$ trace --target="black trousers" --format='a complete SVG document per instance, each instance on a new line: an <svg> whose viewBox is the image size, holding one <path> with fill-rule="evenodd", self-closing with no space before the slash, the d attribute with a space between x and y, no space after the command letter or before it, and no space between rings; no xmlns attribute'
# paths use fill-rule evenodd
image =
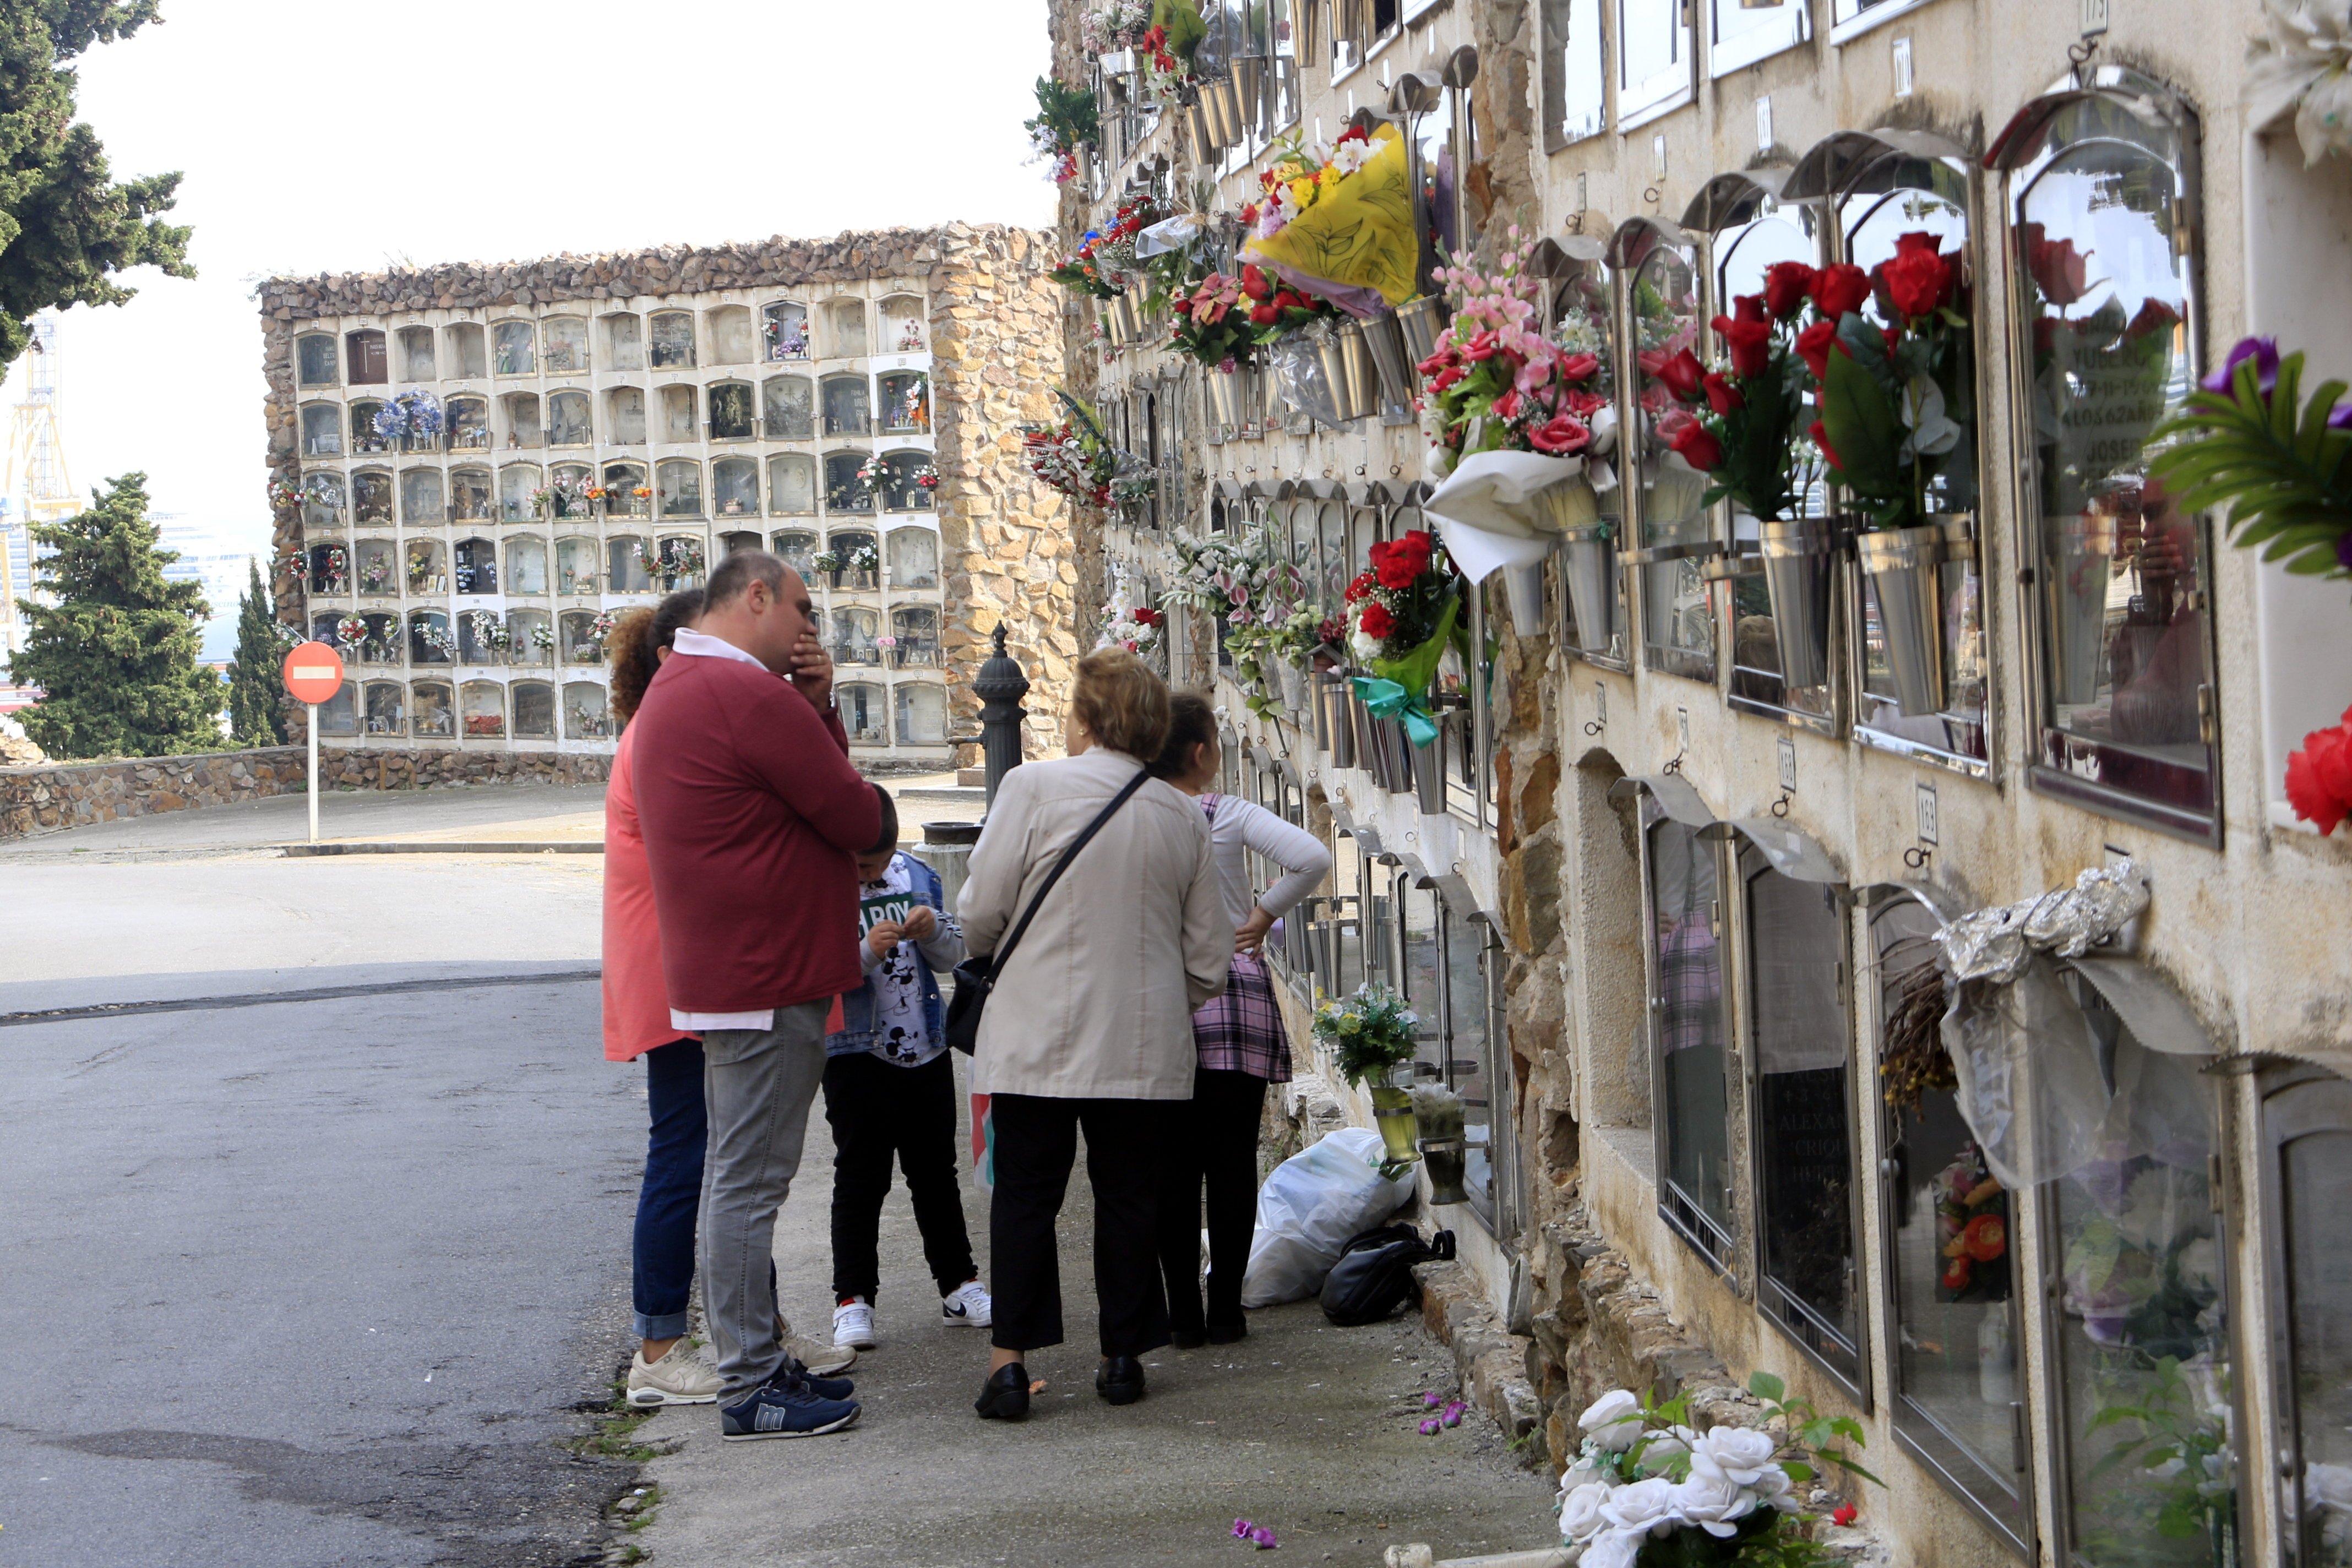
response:
<svg viewBox="0 0 2352 1568"><path fill-rule="evenodd" d="M957 1097L951 1060L945 1051L919 1068L908 1068L864 1052L828 1058L823 1078L825 1111L835 1146L831 1221L835 1300L861 1296L873 1302L878 1288L878 1228L883 1202L891 1186L893 1156L906 1179L929 1266L942 1296L977 1276L959 1187Z"/></svg>
<svg viewBox="0 0 2352 1568"><path fill-rule="evenodd" d="M1158 1247L1168 1295L1171 1327L1183 1331L1242 1325L1241 1289L1253 1237L1258 1181L1257 1152L1266 1080L1244 1072L1197 1068L1192 1100L1180 1107L1163 1170L1167 1178L1160 1194ZM1200 1235L1204 1184L1210 1264L1204 1320L1200 1285Z"/></svg>
<svg viewBox="0 0 2352 1568"><path fill-rule="evenodd" d="M1137 1355L1169 1343L1168 1317L1155 1244L1155 1219L1166 1127L1182 1102L1136 1100L1065 1099L999 1093L992 1098L995 1184L991 1219L994 1347L1024 1352L1061 1343L1065 1338L1055 1226L1075 1163L1076 1133L1084 1128L1095 1213L1095 1268L1102 1354Z"/></svg>

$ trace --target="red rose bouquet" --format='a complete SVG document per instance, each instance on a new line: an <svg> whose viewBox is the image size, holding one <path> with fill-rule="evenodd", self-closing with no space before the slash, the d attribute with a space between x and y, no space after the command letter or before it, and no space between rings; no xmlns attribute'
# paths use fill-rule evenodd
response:
<svg viewBox="0 0 2352 1568"><path fill-rule="evenodd" d="M2312 823L2322 835L2331 834L2352 812L2352 708L2348 708L2336 727L2307 733L2302 747L2288 756L2284 784L2288 803L2297 817Z"/></svg>
<svg viewBox="0 0 2352 1568"><path fill-rule="evenodd" d="M1917 526L1932 513L1969 510L1975 501L1974 403L1968 300L1961 255L1941 251L1938 237L1922 230L1898 237L1895 255L1867 274L1854 266L1833 266L1814 271L1809 291L1816 319L1797 336L1796 350L1815 380L1818 417L1807 431L1838 482L1874 529ZM1874 300L1883 326L1860 313Z"/></svg>
<svg viewBox="0 0 2352 1568"><path fill-rule="evenodd" d="M1462 615L1464 583L1432 534L1416 529L1393 541L1370 546L1370 570L1359 575L1344 593L1350 651L1375 672L1375 678L1357 677L1357 689L1378 717L1400 719L1416 746L1427 746L1436 734L1436 724L1423 700L1434 680L1438 663L1449 643L1466 645L1467 636Z"/></svg>
<svg viewBox="0 0 2352 1568"><path fill-rule="evenodd" d="M1811 382L1807 363L1800 356L1798 318L1809 297L1815 271L1798 261L1778 263L1768 270L1764 292L1735 298L1731 315L1718 315L1712 324L1725 349L1727 371L1705 369L1686 348L1643 369L1672 402L1657 412L1658 438L1711 480L1701 505L1727 498L1759 521L1786 516L1799 494L1793 447Z"/></svg>
<svg viewBox="0 0 2352 1568"><path fill-rule="evenodd" d="M1466 266L1439 268L1433 275L1447 285L1454 312L1445 336L1419 369L1426 379L1423 407L1449 472L1470 454L1507 449L1559 457L1581 456L1593 442L1593 420L1608 404L1593 384L1601 365L1596 355L1569 352L1548 340L1539 329L1537 302L1543 283L1524 271L1533 251L1533 242L1518 243L1519 230L1515 225L1507 232L1514 245L1490 275Z"/></svg>
<svg viewBox="0 0 2352 1568"><path fill-rule="evenodd" d="M1245 263L1235 276L1211 271L1195 286L1174 295L1171 342L1180 352L1213 369L1226 369L1252 349L1306 325L1330 309L1314 296L1291 288L1257 266Z"/></svg>
<svg viewBox="0 0 2352 1568"><path fill-rule="evenodd" d="M1111 484L1122 455L1109 443L1093 416L1078 402L1058 387L1055 392L1065 409L1065 416L1055 423L1023 424L1024 456L1034 478L1051 488L1076 500L1103 507L1112 503Z"/></svg>

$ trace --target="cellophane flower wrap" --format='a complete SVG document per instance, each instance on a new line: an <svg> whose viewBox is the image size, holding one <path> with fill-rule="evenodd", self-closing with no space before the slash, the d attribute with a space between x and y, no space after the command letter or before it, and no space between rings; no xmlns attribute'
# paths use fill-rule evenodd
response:
<svg viewBox="0 0 2352 1568"><path fill-rule="evenodd" d="M1404 142L1397 128L1385 123L1370 132L1353 127L1328 148L1295 140L1277 144L1268 167L1261 173L1261 199L1243 213L1246 234L1241 256L1272 270L1299 289L1334 300L1358 316L1372 315L1383 302L1391 307L1412 298L1419 254Z"/></svg>
<svg viewBox="0 0 2352 1568"><path fill-rule="evenodd" d="M1717 1426L1700 1433L1690 1425L1687 1394L1659 1404L1621 1389L1606 1393L1580 1415L1580 1452L1560 1479L1559 1512L1562 1541L1581 1568L1699 1568L1717 1564L1759 1568L1804 1568L1838 1560L1810 1534L1817 1521L1801 1515L1797 1488L1813 1480L1824 1462L1875 1482L1834 1443L1863 1444L1862 1427L1851 1418L1824 1416L1801 1399L1787 1400L1780 1378L1759 1372L1749 1379L1749 1390L1763 1404L1764 1423L1753 1427ZM1832 1517L1842 1525L1855 1516L1847 1506ZM1802 1457L1775 1458L1786 1447ZM1786 1441L1768 1428L1783 1428Z"/></svg>
<svg viewBox="0 0 2352 1568"><path fill-rule="evenodd" d="M1326 998L1317 1008L1311 1026L1316 1039L1332 1052L1339 1072L1351 1086L1361 1087L1367 1079L1383 1079L1389 1069L1413 1059L1419 1019L1398 993L1380 983L1368 983L1345 998Z"/></svg>
<svg viewBox="0 0 2352 1568"><path fill-rule="evenodd" d="M1075 500L1103 507L1112 504L1111 482L1118 467L1119 452L1108 441L1091 413L1064 390L1055 389L1065 416L1055 423L1023 424L1024 456L1034 476L1042 483Z"/></svg>
<svg viewBox="0 0 2352 1568"><path fill-rule="evenodd" d="M1465 264L1441 267L1433 275L1446 285L1454 313L1447 330L1433 353L1417 367L1425 379L1423 407L1431 437L1448 474L1468 455L1488 451L1522 451L1563 458L1582 455L1593 441L1593 422L1609 405L1595 384L1601 365L1597 354L1567 350L1546 338L1538 317L1542 281L1525 273L1534 247L1514 225L1507 233L1510 244L1491 273Z"/></svg>
<svg viewBox="0 0 2352 1568"><path fill-rule="evenodd" d="M1969 294L1961 253L1943 251L1937 235L1919 230L1898 237L1895 255L1869 272L1844 263L1812 270L1806 292L1811 317L1793 345L1814 380L1815 418L1807 432L1853 508L1873 530L1919 526L1931 513L1967 510L1975 505L1975 414ZM1874 300L1885 326L1861 313Z"/></svg>

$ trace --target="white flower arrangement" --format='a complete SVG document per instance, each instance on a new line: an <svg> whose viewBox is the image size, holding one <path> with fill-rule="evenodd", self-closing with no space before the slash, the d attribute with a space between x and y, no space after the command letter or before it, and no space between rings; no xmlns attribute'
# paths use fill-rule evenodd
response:
<svg viewBox="0 0 2352 1568"><path fill-rule="evenodd" d="M1103 618L1096 648L1120 647L1139 655L1157 645L1163 618L1157 610L1134 605L1121 573L1120 579L1101 611Z"/></svg>
<svg viewBox="0 0 2352 1568"><path fill-rule="evenodd" d="M1773 1568L1803 1568L1828 1558L1800 1512L1796 1484L1814 1479L1816 1465L1798 1458L1776 1459L1782 1444L1763 1427L1717 1426L1699 1433L1686 1424L1686 1395L1658 1405L1621 1389L1605 1394L1580 1415L1580 1453L1561 1477L1559 1508L1562 1540L1580 1568L1633 1568L1649 1542L1677 1536L1672 1560L1678 1563L1771 1564ZM1786 1400L1781 1380L1759 1372L1750 1377L1749 1391L1764 1403L1766 1422L1784 1422L1790 1447L1816 1460L1877 1480L1832 1443L1839 1438L1860 1446L1864 1432L1852 1418L1822 1415L1804 1400ZM1832 1516L1840 1526L1851 1522L1855 1510L1847 1505Z"/></svg>

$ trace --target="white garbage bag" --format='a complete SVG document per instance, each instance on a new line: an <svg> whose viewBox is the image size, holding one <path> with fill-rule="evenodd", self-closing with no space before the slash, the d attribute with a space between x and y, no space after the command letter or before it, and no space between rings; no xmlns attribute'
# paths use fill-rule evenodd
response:
<svg viewBox="0 0 2352 1568"><path fill-rule="evenodd" d="M1381 1177L1378 1168L1385 1151L1378 1131L1351 1128L1336 1131L1277 1167L1260 1189L1255 1226L1241 1297L1244 1308L1256 1308L1315 1297L1348 1240L1383 1223L1415 1193L1411 1172L1391 1181Z"/></svg>

